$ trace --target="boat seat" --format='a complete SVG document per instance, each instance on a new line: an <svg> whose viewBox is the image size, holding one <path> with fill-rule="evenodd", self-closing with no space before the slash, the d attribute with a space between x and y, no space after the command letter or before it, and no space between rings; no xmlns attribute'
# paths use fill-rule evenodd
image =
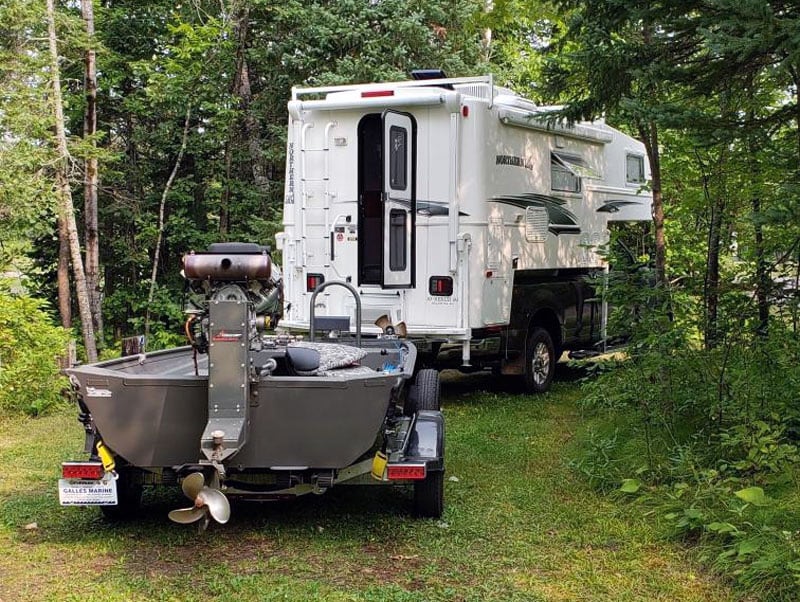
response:
<svg viewBox="0 0 800 602"><path fill-rule="evenodd" d="M296 347L287 347L286 352L286 356L287 362L291 370L297 374L302 375L312 375L316 374L320 366L320 362L321 356L319 352L313 349Z"/></svg>
<svg viewBox="0 0 800 602"><path fill-rule="evenodd" d="M290 369L297 374L302 376L325 375L329 372L355 366L367 355L366 351L360 348L336 343L323 343L302 341L288 346L286 350L286 359Z"/></svg>

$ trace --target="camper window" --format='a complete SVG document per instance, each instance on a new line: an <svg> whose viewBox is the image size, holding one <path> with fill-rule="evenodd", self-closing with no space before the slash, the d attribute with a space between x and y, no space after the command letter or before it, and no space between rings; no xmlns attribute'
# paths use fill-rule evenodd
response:
<svg viewBox="0 0 800 602"><path fill-rule="evenodd" d="M569 192L581 192L581 181L580 176L571 169L568 163L563 160L561 156L555 153L551 153L551 186L552 190Z"/></svg>
<svg viewBox="0 0 800 602"><path fill-rule="evenodd" d="M406 271L406 240L407 212L399 209L390 209L390 216L389 243L389 267L391 271Z"/></svg>
<svg viewBox="0 0 800 602"><path fill-rule="evenodd" d="M645 179L644 170L644 156L638 155L628 154L626 160L626 182L638 184L644 183Z"/></svg>
<svg viewBox="0 0 800 602"><path fill-rule="evenodd" d="M406 174L406 160L407 154L406 129L393 126L390 129L390 187L394 190L405 190L407 187Z"/></svg>

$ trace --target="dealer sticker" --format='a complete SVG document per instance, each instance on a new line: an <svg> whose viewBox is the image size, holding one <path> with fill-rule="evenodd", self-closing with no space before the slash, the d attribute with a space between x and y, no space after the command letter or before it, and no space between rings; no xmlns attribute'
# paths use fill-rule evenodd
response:
<svg viewBox="0 0 800 602"><path fill-rule="evenodd" d="M118 505L116 481L111 473L106 473L102 480L59 479L58 485L59 493L59 501L62 506L87 506L92 505L109 506Z"/></svg>

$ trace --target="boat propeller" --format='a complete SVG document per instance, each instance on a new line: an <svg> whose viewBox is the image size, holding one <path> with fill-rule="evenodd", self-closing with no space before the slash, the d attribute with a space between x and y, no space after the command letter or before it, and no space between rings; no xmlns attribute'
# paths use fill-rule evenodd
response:
<svg viewBox="0 0 800 602"><path fill-rule="evenodd" d="M210 487L205 484L205 476L200 472L193 472L183 479L181 486L184 493L188 498L194 501L194 507L173 510L169 513L169 517L172 521L183 524L189 524L201 520L200 528L201 532L207 527L211 519L221 524L226 524L230 517L230 505L226 496L218 489Z"/></svg>
<svg viewBox="0 0 800 602"><path fill-rule="evenodd" d="M375 321L375 325L382 329L383 333L390 336L395 335L399 338L405 338L407 334L406 324L402 321L397 323L396 325L392 324L391 320L388 315L384 314Z"/></svg>

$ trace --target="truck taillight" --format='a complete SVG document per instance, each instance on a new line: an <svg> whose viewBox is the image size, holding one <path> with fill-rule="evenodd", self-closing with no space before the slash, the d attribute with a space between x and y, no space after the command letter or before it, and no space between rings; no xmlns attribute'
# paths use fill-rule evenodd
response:
<svg viewBox="0 0 800 602"><path fill-rule="evenodd" d="M433 296L452 296L453 292L453 279L448 276L432 276L429 281L429 293Z"/></svg>
<svg viewBox="0 0 800 602"><path fill-rule="evenodd" d="M317 287L323 283L325 279L323 274L313 273L309 273L306 278L307 282L307 292L311 292L315 291Z"/></svg>
<svg viewBox="0 0 800 602"><path fill-rule="evenodd" d="M84 479L99 480L103 478L105 471L101 462L64 462L62 465L62 477L66 479Z"/></svg>
<svg viewBox="0 0 800 602"><path fill-rule="evenodd" d="M389 464L387 467L387 479L391 480L426 479L426 468L425 464Z"/></svg>

